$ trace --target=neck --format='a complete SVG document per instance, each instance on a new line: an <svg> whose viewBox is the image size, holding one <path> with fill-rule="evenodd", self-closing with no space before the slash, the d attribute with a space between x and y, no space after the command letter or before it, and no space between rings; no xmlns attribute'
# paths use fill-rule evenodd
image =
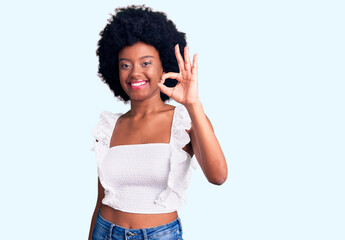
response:
<svg viewBox="0 0 345 240"><path fill-rule="evenodd" d="M150 98L144 101L139 101L131 100L130 102L131 104L130 115L135 116L144 116L151 113L156 112L160 109L161 109L166 105L161 99L159 94L158 93L158 97Z"/></svg>

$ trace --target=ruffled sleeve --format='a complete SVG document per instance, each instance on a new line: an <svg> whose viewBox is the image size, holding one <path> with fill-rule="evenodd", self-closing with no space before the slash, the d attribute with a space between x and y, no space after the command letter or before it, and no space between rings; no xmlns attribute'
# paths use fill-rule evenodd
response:
<svg viewBox="0 0 345 240"><path fill-rule="evenodd" d="M102 161L109 149L110 142L112 134L113 131L117 120L121 115L121 113L115 113L115 114L108 111L103 111L100 115L100 119L97 124L92 130L94 145L91 149L91 151L95 151L95 159L96 157L98 175L101 183L104 188L108 188L105 186L105 182L103 180L103 175L101 169Z"/></svg>
<svg viewBox="0 0 345 240"><path fill-rule="evenodd" d="M167 188L162 192L158 196L155 203L166 207L168 206L175 209L180 209L182 206L182 199L187 202L185 190L188 188L190 182L192 171L191 173L191 168L197 169L198 164L194 154L193 158L185 151L182 148L190 142L190 137L186 130L189 130L191 127L191 120L187 110L183 105L178 105L175 110L173 120L171 133L170 150L171 153L170 158L170 170L168 178Z"/></svg>

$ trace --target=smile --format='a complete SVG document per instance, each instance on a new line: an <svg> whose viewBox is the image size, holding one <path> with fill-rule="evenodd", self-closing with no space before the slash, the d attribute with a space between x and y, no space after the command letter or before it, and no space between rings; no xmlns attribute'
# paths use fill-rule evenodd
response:
<svg viewBox="0 0 345 240"><path fill-rule="evenodd" d="M145 81L141 80L142 81L137 81L129 82L130 87L133 89L139 89L145 86L148 82L149 81Z"/></svg>

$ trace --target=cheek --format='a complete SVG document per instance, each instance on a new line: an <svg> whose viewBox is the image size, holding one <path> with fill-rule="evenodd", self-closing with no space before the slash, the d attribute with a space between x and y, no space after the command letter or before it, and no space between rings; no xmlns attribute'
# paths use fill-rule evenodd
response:
<svg viewBox="0 0 345 240"><path fill-rule="evenodd" d="M160 79L163 73L163 69L161 68L154 68L156 69L152 69L150 72L151 75L156 77Z"/></svg>
<svg viewBox="0 0 345 240"><path fill-rule="evenodd" d="M128 74L126 72L122 71L119 72L119 77L120 83L123 89L125 88L126 84L125 82L128 76Z"/></svg>

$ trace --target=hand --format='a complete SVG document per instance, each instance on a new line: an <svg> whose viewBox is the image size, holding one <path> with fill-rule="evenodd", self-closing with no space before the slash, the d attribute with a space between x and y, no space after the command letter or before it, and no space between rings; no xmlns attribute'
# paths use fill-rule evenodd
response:
<svg viewBox="0 0 345 240"><path fill-rule="evenodd" d="M191 105L199 101L198 95L197 82L197 54L194 54L193 59L193 63L192 67L189 57L189 51L187 46L185 47L184 52L184 61L181 55L178 44L175 47L175 53L177 60L179 68L179 73L171 72L162 74L161 82L157 84L162 92L176 101L184 105ZM178 81L176 86L172 88L166 87L168 86L163 85L166 78L175 79Z"/></svg>

